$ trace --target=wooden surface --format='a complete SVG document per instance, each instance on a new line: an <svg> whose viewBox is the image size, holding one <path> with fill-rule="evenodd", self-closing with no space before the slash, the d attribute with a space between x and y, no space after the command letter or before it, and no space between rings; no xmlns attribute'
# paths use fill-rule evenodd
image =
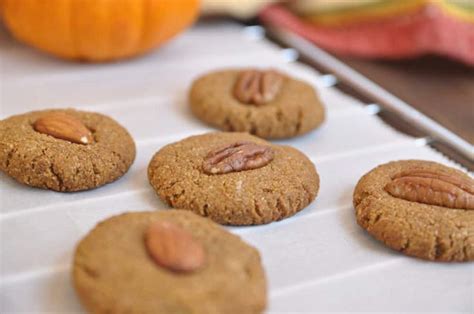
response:
<svg viewBox="0 0 474 314"><path fill-rule="evenodd" d="M426 56L408 60L372 60L334 55L339 60L429 117L470 143L474 145L474 68L461 63L437 56ZM425 137L429 136L422 129L402 119L398 114L383 109L378 115L389 124L400 131L416 137ZM466 154L458 151L448 143L434 141L429 143L431 146L474 172L474 161L473 154ZM342 78L338 78L337 88L367 104L379 102L369 95ZM322 73L335 74L329 66L323 63L318 63L314 59L300 55L299 61L308 64ZM287 43L278 36L278 32L272 32L271 28L267 30L267 35L270 39L284 47L288 47Z"/></svg>
<svg viewBox="0 0 474 314"><path fill-rule="evenodd" d="M442 58L432 56L402 61L372 61L338 56L338 58L387 90L460 136L472 144L474 143L474 69L462 64Z"/></svg>

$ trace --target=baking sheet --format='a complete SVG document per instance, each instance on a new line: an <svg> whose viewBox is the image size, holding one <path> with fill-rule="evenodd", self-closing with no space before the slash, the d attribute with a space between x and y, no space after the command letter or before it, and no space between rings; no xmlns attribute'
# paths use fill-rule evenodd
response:
<svg viewBox="0 0 474 314"><path fill-rule="evenodd" d="M143 58L128 62L100 65L78 64L60 61L35 52L0 34L0 118L19 113L51 107L70 107L100 112L112 116L130 131L137 144L137 159L127 174L116 182L95 190L76 193L59 193L25 187L0 173L0 243L1 253L0 276L0 309L2 313L29 312L81 312L69 275L74 246L100 220L127 211L162 210L168 208L155 195L147 180L146 169L151 156L162 146L188 136L212 130L192 116L187 108L186 93L192 80L206 71L222 67L249 66L271 66L307 80L317 88L327 109L327 121L320 129L302 137L277 142L294 146L306 153L316 165L321 178L321 188L317 200L295 216L277 223L253 227L226 227L258 248L261 253L269 284L269 313L332 311L474 311L474 266L470 264L448 264L427 262L403 256L386 248L369 236L356 224L352 204L352 191L359 177L377 165L391 160L414 158L438 161L448 165L458 166L428 147L423 139L411 138L392 129L375 116L371 107L365 107L358 101L340 92L317 72L294 61L292 54L264 40L248 29L232 23L199 24L163 48Z"/></svg>

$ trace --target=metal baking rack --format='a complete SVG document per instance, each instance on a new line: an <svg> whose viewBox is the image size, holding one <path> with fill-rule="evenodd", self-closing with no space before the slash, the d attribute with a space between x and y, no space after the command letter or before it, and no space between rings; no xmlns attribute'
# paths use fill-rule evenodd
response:
<svg viewBox="0 0 474 314"><path fill-rule="evenodd" d="M312 67L323 74L322 79L327 86L333 86L365 103L372 111L388 124L400 131L426 142L426 144L463 166L470 171L474 171L474 147L468 142L389 92L345 64L332 55L319 48L312 43L298 35L289 31L272 26L251 25L246 27L244 31L250 36L259 39L265 37L283 48L282 53L286 55L289 60L293 61L297 60Z"/></svg>

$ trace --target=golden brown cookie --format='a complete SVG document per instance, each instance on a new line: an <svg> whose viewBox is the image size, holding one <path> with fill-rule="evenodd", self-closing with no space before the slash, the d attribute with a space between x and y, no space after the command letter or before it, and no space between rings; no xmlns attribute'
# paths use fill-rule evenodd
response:
<svg viewBox="0 0 474 314"><path fill-rule="evenodd" d="M164 147L153 156L148 168L148 177L151 184L161 199L174 208L188 209L222 224L239 225L263 224L289 217L304 208L314 200L319 189L319 177L313 164L305 155L292 147L275 145L246 133L234 133L216 132L190 137Z"/></svg>
<svg viewBox="0 0 474 314"><path fill-rule="evenodd" d="M135 157L135 145L133 140L126 129L109 117L96 113L68 109L64 110L45 110L16 115L0 121L0 170L19 182L31 186L58 191L77 191L95 188L118 179L129 169Z"/></svg>
<svg viewBox="0 0 474 314"><path fill-rule="evenodd" d="M188 211L166 210L167 211L127 213L110 218L98 224L79 244L75 253L72 272L75 289L85 307L92 313L155 313L205 313L210 314L231 313L262 313L266 305L266 280L258 251L210 220L198 216ZM196 250L184 245L182 241L193 241L194 248L201 246L204 258L198 267L188 267L196 264L196 259L187 264L187 268L169 268L170 263L180 262L182 267L190 254L196 254ZM166 254L168 263L164 266L156 261L157 254ZM150 244L150 237L154 237Z"/></svg>
<svg viewBox="0 0 474 314"><path fill-rule="evenodd" d="M323 107L313 87L307 83L290 77L280 72L272 70L240 69L230 69L209 73L199 78L193 83L189 96L191 109L195 116L203 121L224 131L247 132L263 138L288 138L306 133L318 127L324 120L325 115Z"/></svg>
<svg viewBox="0 0 474 314"><path fill-rule="evenodd" d="M374 237L388 246L405 254L425 259L452 262L470 261L474 260L474 180L463 172L434 162L418 160L405 160L392 162L379 166L362 177L355 188L354 195L354 203L358 224L369 232Z"/></svg>

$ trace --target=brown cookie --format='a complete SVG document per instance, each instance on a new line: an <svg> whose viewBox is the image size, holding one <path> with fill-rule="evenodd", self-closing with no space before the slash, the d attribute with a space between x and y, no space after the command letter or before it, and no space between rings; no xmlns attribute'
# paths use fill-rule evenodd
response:
<svg viewBox="0 0 474 314"><path fill-rule="evenodd" d="M64 110L45 110L16 115L0 121L0 170L19 182L31 186L58 191L77 191L95 188L118 179L129 169L135 157L135 145L133 140L126 129L109 117L96 113L68 109Z"/></svg>
<svg viewBox="0 0 474 314"><path fill-rule="evenodd" d="M72 272L75 288L84 306L92 313L216 313L262 313L266 305L266 280L258 251L210 220L198 216L188 211L166 210L167 211L127 213L110 218L98 224L79 244L75 253ZM194 246L202 248L203 256L200 267L188 267L196 264L196 258L186 264L186 258L193 258L189 254L194 252L189 245L183 247L183 241L192 241ZM164 266L156 261L156 256L167 253L167 262L175 262L179 259L188 268L169 268L169 263ZM169 232L155 233L154 242L150 245L150 231L157 226L165 226ZM167 250L159 250L160 246L166 246Z"/></svg>
<svg viewBox="0 0 474 314"><path fill-rule="evenodd" d="M264 224L291 216L305 207L315 199L319 188L319 177L313 164L305 155L292 147L275 145L246 133L232 133L216 132L190 137L164 147L153 156L148 168L148 177L151 184L161 199L173 207L191 210L201 215L206 216L222 224L243 225Z"/></svg>
<svg viewBox="0 0 474 314"><path fill-rule="evenodd" d="M324 120L325 115L323 107L313 87L309 84L273 70L237 69L232 69L209 73L197 79L192 85L189 97L191 109L195 116L203 121L224 131L247 132L263 138L288 138L306 133L318 127Z"/></svg>
<svg viewBox="0 0 474 314"><path fill-rule="evenodd" d="M443 261L474 261L474 180L461 171L434 162L417 160L405 160L392 162L379 166L362 177L355 188L354 195L354 204L356 211L357 222L373 236L386 245L405 254L425 259Z"/></svg>

